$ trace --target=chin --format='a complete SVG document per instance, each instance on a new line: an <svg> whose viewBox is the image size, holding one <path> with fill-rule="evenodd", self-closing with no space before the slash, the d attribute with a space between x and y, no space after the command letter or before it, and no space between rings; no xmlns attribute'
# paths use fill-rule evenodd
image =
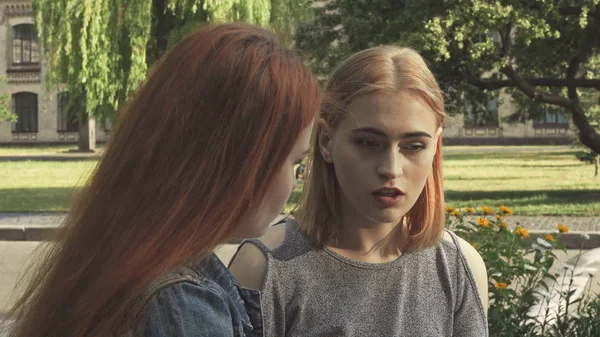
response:
<svg viewBox="0 0 600 337"><path fill-rule="evenodd" d="M370 214L367 218L375 222L380 223L399 223L402 219L406 212L404 212L400 209L384 209L382 210L378 210Z"/></svg>

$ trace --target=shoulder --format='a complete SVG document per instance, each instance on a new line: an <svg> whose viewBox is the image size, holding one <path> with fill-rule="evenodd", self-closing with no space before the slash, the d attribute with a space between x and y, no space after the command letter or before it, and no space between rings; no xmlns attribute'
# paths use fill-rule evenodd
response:
<svg viewBox="0 0 600 337"><path fill-rule="evenodd" d="M152 294L146 306L145 317L143 324L144 336L233 336L232 313L235 308L231 302L226 291L213 281L205 279L186 279L165 285Z"/></svg>
<svg viewBox="0 0 600 337"><path fill-rule="evenodd" d="M445 230L443 240L453 246L455 246L453 242L452 235L457 239L458 247L462 254L458 254L463 256L469 271L473 278L477 287L478 292L484 308L487 308L488 303L488 284L487 269L481 256L474 247L465 240L446 231Z"/></svg>
<svg viewBox="0 0 600 337"><path fill-rule="evenodd" d="M285 241L287 223L283 223L270 227L264 235L257 239L247 240L242 243L233 257L229 265L229 269L241 285L246 288L255 289L261 289L267 272L267 267L268 263L267 258L268 251L272 251L281 245Z"/></svg>

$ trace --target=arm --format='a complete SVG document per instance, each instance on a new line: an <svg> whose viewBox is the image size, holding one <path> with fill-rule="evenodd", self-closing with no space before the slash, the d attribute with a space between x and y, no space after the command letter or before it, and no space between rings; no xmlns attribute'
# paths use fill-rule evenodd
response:
<svg viewBox="0 0 600 337"><path fill-rule="evenodd" d="M250 242L244 242L238 249L236 253L233 257L228 267L230 271L238 281L242 287L261 290L262 288L267 269L267 261L265 256L256 245Z"/></svg>
<svg viewBox="0 0 600 337"><path fill-rule="evenodd" d="M190 282L178 282L160 290L150 301L147 307L147 313L145 317L143 337L230 337L234 336L232 321L231 308L227 301L227 296L222 289L205 285L201 286Z"/></svg>
<svg viewBox="0 0 600 337"><path fill-rule="evenodd" d="M488 329L487 318L488 289L486 268L483 260L479 254L469 243L458 237L458 243L463 254L464 258L460 258L459 268L464 268L464 272L459 272L457 282L457 291L458 301L456 310L454 314L454 327L453 336L470 337L484 337L489 335ZM469 278L468 271L472 274L473 279Z"/></svg>
<svg viewBox="0 0 600 337"><path fill-rule="evenodd" d="M241 285L246 288L253 289L262 289L267 270L267 259L264 253L254 244L250 242L244 242L238 249L238 250L231 260L228 268ZM285 225L278 225L269 228L264 236L258 239L270 250L276 248L282 243L285 237Z"/></svg>
<svg viewBox="0 0 600 337"><path fill-rule="evenodd" d="M475 248L466 241L459 237L459 243L466 259L477 286L478 292L484 308L487 314L489 296L488 298L488 281L487 270L484 261Z"/></svg>

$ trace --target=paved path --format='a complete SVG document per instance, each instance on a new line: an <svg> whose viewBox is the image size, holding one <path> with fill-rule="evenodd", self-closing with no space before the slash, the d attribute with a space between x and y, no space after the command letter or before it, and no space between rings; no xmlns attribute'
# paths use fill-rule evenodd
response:
<svg viewBox="0 0 600 337"><path fill-rule="evenodd" d="M546 231L555 232L557 229L557 224L563 224L568 226L570 231L577 232L600 232L600 216L592 217L559 216L506 216L505 221L511 225L520 224L529 230L534 231ZM477 216L468 216L466 220L476 221ZM0 224L2 221L0 215Z"/></svg>
<svg viewBox="0 0 600 337"><path fill-rule="evenodd" d="M556 231L557 224L566 224L572 232L600 232L600 216L590 217L558 216L507 216L506 221L511 224L515 224L519 223L528 229L535 231ZM67 213L60 213L0 213L0 228L11 226L23 227L32 226L59 226ZM467 220L475 221L477 216L466 216Z"/></svg>
<svg viewBox="0 0 600 337"><path fill-rule="evenodd" d="M568 249L577 249L582 248L587 249L600 248L600 217L573 217L563 216L549 217L531 216L511 216L506 218L506 222L513 226L519 223L529 230L535 236L544 236L548 233L557 231L556 224L563 224L569 226L569 234L563 235L563 239ZM66 213L0 213L0 241L36 241L45 240L57 228L61 225ZM466 221L475 221L477 216L468 216ZM580 234L587 234L591 238L584 240Z"/></svg>
<svg viewBox="0 0 600 337"><path fill-rule="evenodd" d="M71 161L92 160L96 160L100 159L103 153L103 149L99 149L95 152L71 152L67 151L57 152L27 152L11 154L0 154L0 162L3 161Z"/></svg>
<svg viewBox="0 0 600 337"><path fill-rule="evenodd" d="M555 145L551 146L545 145L508 146L481 145L483 146L444 146L443 150L445 154L468 153L504 153L527 152L533 151L542 152L551 152L570 151L574 149L570 146L566 145L565 146Z"/></svg>

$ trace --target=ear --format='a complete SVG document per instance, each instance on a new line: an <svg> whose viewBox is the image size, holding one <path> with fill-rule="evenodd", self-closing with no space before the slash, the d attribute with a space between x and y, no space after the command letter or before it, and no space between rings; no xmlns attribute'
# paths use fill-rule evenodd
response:
<svg viewBox="0 0 600 337"><path fill-rule="evenodd" d="M441 135L443 131L443 127L440 126L436 131L435 133L434 140L434 144L436 144L435 149L434 155L435 154L436 154L438 149L438 145L437 147L438 142L441 142Z"/></svg>
<svg viewBox="0 0 600 337"><path fill-rule="evenodd" d="M332 163L333 136L331 130L327 127L322 125L318 129L317 139L318 143L319 149L324 160L328 163Z"/></svg>

